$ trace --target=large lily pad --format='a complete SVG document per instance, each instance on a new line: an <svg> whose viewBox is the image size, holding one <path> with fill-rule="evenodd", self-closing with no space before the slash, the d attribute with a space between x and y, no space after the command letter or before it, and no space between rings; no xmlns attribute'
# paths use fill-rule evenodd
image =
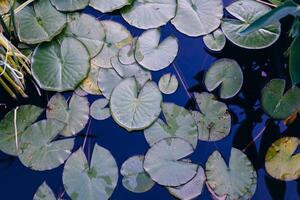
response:
<svg viewBox="0 0 300 200"><path fill-rule="evenodd" d="M79 40L72 38L68 37L63 39L62 43L56 40L49 42L40 44L35 50L33 54L32 63L32 72L35 79L41 88L46 90L62 92L61 91L75 90L77 86L87 75L90 67L90 63L89 61L90 57L88 52L83 44Z"/></svg>
<svg viewBox="0 0 300 200"><path fill-rule="evenodd" d="M196 111L192 111L193 117L197 123L199 135L199 139L205 141L217 141L222 139L227 136L230 132L231 126L231 116L228 111L228 107L224 103L217 101L214 95L204 92L200 94L198 93L194 94L195 98L200 109L200 112Z"/></svg>
<svg viewBox="0 0 300 200"><path fill-rule="evenodd" d="M221 51L225 46L226 42L226 38L223 32L219 29L217 29L217 30L210 34L206 35L203 37L203 41L207 48L213 51Z"/></svg>
<svg viewBox="0 0 300 200"><path fill-rule="evenodd" d="M223 20L222 26L222 30L227 38L233 43L238 46L245 48L252 49L260 49L265 48L271 45L276 42L279 37L281 32L280 23L277 23L270 25L248 34L239 33L246 29L249 25L262 16L267 13L272 9L267 6L256 1L250 0L240 0L236 1L225 9L233 16L237 19L232 19L228 18Z"/></svg>
<svg viewBox="0 0 300 200"><path fill-rule="evenodd" d="M42 113L44 111L43 109L36 106L30 105L26 105L18 107L15 113L15 109L12 110L8 113L5 116L1 121L0 124L0 150L7 154L11 155L16 156L18 155L18 151L17 148L19 144L21 136L27 128L33 124L38 118ZM16 124L15 124L14 123L14 117L16 117ZM15 126L16 125L17 130L15 130ZM16 136L16 132L17 134L17 139Z"/></svg>
<svg viewBox="0 0 300 200"><path fill-rule="evenodd" d="M101 68L99 71L98 80L98 86L100 89L102 93L105 98L110 99L111 94L114 88L122 81L122 77L113 69L105 69Z"/></svg>
<svg viewBox="0 0 300 200"><path fill-rule="evenodd" d="M52 190L47 184L45 181L42 185L40 185L35 194L33 198L33 200L56 200L55 196Z"/></svg>
<svg viewBox="0 0 300 200"><path fill-rule="evenodd" d="M143 66L143 67L152 71L157 71L162 69L168 66L173 62L177 55L178 51L178 42L176 37L170 36L160 43L160 38L161 34L158 29L152 29L143 33L138 39L136 45L135 53L135 57L138 63Z"/></svg>
<svg viewBox="0 0 300 200"><path fill-rule="evenodd" d="M235 200L237 199L242 200L246 200L251 199L256 189L257 179L257 175L255 171L251 162L243 152L237 149L232 148L228 166L218 151L213 152L213 153L208 159L206 166L206 171L205 171L208 184L217 196L222 196L227 195L226 199L231 200Z"/></svg>
<svg viewBox="0 0 300 200"><path fill-rule="evenodd" d="M47 120L43 120L36 123L31 126L23 133L21 138L19 158L24 165L29 168L34 170L41 171L54 169L64 163L71 153L74 143L74 138L64 139L58 140L54 140L57 136L64 128L65 124L53 119L49 119Z"/></svg>
<svg viewBox="0 0 300 200"><path fill-rule="evenodd" d="M164 25L175 16L176 10L176 4L177 6L176 0L163 0L165 1L157 0L135 0L132 5L122 10L122 16L129 24L138 28L144 29L157 28L163 25Z"/></svg>
<svg viewBox="0 0 300 200"><path fill-rule="evenodd" d="M166 124L163 120L159 119L150 127L144 131L145 137L150 146L152 146L159 141L166 138L175 137L181 138L189 142L195 149L198 142L198 131L196 123L193 118L189 111L184 108L185 107L178 106L172 103L163 103L162 106L162 110Z"/></svg>
<svg viewBox="0 0 300 200"><path fill-rule="evenodd" d="M106 108L106 107L109 103L109 101L107 99L103 98L101 99L99 99L93 102L90 109L90 114L94 119L99 120L104 120L110 117L111 115L109 108Z"/></svg>
<svg viewBox="0 0 300 200"><path fill-rule="evenodd" d="M89 0L51 0L51 2L55 7L57 10L64 11L74 11L84 9L89 4Z"/></svg>
<svg viewBox="0 0 300 200"><path fill-rule="evenodd" d="M109 151L102 147L96 144L93 151L92 158L90 165L87 160L82 149L80 149L71 155L67 161L64 168L63 175L63 182L65 189L68 194L72 199L81 200L93 200L97 199L106 200L111 196L117 184L118 176L118 168L114 158Z"/></svg>
<svg viewBox="0 0 300 200"><path fill-rule="evenodd" d="M111 12L115 10L119 9L125 6L130 4L131 0L108 0L110 1L104 0L90 0L90 4L89 5L95 9L101 11L102 13Z"/></svg>
<svg viewBox="0 0 300 200"><path fill-rule="evenodd" d="M19 38L22 42L30 44L35 44L40 43L46 41L50 41L58 34L62 31L65 26L67 20L66 15L56 10L52 5L49 0L38 0L33 3L33 5L29 5L22 9L20 12L16 13L17 25L17 30Z"/></svg>
<svg viewBox="0 0 300 200"><path fill-rule="evenodd" d="M133 156L127 160L123 163L120 172L124 177L123 177L122 182L123 186L130 191L137 193L142 193L147 191L151 189L155 184L149 176L145 171L143 167L144 157L145 156Z"/></svg>
<svg viewBox="0 0 300 200"><path fill-rule="evenodd" d="M153 81L149 81L141 88L138 87L137 81L133 78L127 78L120 83L113 91L111 95L110 103L110 107L114 120L122 127L129 131L140 130L144 129L150 126L158 117L161 111L160 105L162 101L162 96L157 86Z"/></svg>
<svg viewBox="0 0 300 200"><path fill-rule="evenodd" d="M280 180L284 181L288 181L295 180L299 178L300 178L300 154L295 152L300 145L300 139L295 137L284 137L274 142L270 148L268 150L266 155L265 162L266 171L273 177Z"/></svg>
<svg viewBox="0 0 300 200"><path fill-rule="evenodd" d="M221 59L212 64L205 76L205 80L204 80L206 87L210 92L214 90L218 87L220 86L220 97L224 99L226 99L230 98L234 96L239 92L242 87L243 83L243 73L238 63L234 60L224 58L226 59Z"/></svg>
<svg viewBox="0 0 300 200"><path fill-rule="evenodd" d="M167 94L171 94L175 93L178 88L179 84L177 79L175 75L171 75L171 73L168 73L164 75L160 78L159 83L159 88L162 93Z"/></svg>
<svg viewBox="0 0 300 200"><path fill-rule="evenodd" d="M300 91L298 87L294 86L291 88L285 93L284 94L286 85L285 80L281 79L273 79L266 85L262 91L262 96L261 100L262 106L266 113L270 115L272 117L278 119L285 119L287 118L298 111L300 107Z"/></svg>
<svg viewBox="0 0 300 200"><path fill-rule="evenodd" d="M178 0L177 10L175 18L171 21L174 26L181 32L189 36L198 36L205 35L213 31L218 28L221 23L221 21L223 14L223 2L220 0Z"/></svg>

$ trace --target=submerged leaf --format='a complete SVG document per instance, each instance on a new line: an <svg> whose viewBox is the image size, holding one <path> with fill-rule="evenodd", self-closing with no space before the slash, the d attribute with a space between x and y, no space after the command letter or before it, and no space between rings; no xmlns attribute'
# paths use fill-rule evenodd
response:
<svg viewBox="0 0 300 200"><path fill-rule="evenodd" d="M88 7L89 0L51 0L51 2L55 7L57 10L64 11L74 11L84 9L87 5Z"/></svg>
<svg viewBox="0 0 300 200"><path fill-rule="evenodd" d="M55 196L52 190L47 184L45 181L42 185L40 185L33 198L33 200L56 200Z"/></svg>
<svg viewBox="0 0 300 200"><path fill-rule="evenodd" d="M162 93L167 94L171 94L175 93L178 88L179 83L178 82L178 81L175 75L171 75L171 73L169 73L164 75L160 78L159 83L159 88Z"/></svg>

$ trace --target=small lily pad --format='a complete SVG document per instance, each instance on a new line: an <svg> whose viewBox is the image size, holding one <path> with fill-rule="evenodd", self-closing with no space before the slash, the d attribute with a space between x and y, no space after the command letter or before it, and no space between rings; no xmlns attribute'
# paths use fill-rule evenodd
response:
<svg viewBox="0 0 300 200"><path fill-rule="evenodd" d="M134 57L134 54L136 42L137 39L135 37L132 42L132 44L124 46L125 47L121 48L118 54L119 61L123 64L126 65L132 64L136 63L136 61Z"/></svg>
<svg viewBox="0 0 300 200"><path fill-rule="evenodd" d="M102 12L103 13L111 12L115 10L119 9L125 6L130 4L131 1L129 0L108 0L110 1L104 0L90 0L90 1L89 5L95 9Z"/></svg>
<svg viewBox="0 0 300 200"><path fill-rule="evenodd" d="M106 108L106 107L109 103L109 101L108 100L103 98L104 99L99 99L93 102L90 109L90 114L94 119L99 120L104 120L110 117L111 115L109 108Z"/></svg>
<svg viewBox="0 0 300 200"><path fill-rule="evenodd" d="M221 51L225 46L226 42L226 38L222 31L219 29L217 29L217 30L210 34L204 36L203 39L204 43L208 49L212 50L213 51Z"/></svg>
<svg viewBox="0 0 300 200"><path fill-rule="evenodd" d="M45 181L42 185L40 185L35 194L33 198L33 200L56 200L55 196L52 190L47 184Z"/></svg>
<svg viewBox="0 0 300 200"><path fill-rule="evenodd" d="M99 70L100 70L99 67L98 67L93 64L92 64L88 75L80 85L80 86L83 90L89 94L94 95L101 95L102 93L99 87L98 88L98 84Z"/></svg>
<svg viewBox="0 0 300 200"><path fill-rule="evenodd" d="M62 11L75 11L84 9L89 4L89 0L51 0L51 2L55 7L57 10Z"/></svg>
<svg viewBox="0 0 300 200"><path fill-rule="evenodd" d="M122 77L120 77L118 73L113 69L106 69L100 68L98 78L98 86L100 89L102 93L105 98L110 99L111 94L114 88L122 81Z"/></svg>
<svg viewBox="0 0 300 200"><path fill-rule="evenodd" d="M171 75L171 73L169 73L164 75L160 78L159 83L159 88L162 93L167 94L171 94L175 93L178 88L179 84L177 79L175 75Z"/></svg>

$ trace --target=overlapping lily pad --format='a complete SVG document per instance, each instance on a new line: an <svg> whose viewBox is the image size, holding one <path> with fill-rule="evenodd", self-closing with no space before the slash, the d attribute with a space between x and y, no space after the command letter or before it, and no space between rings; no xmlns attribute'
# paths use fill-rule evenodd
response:
<svg viewBox="0 0 300 200"><path fill-rule="evenodd" d="M120 77L118 73L113 69L105 69L101 68L99 71L98 80L98 86L100 89L105 98L110 99L111 94L114 88L122 81L122 77Z"/></svg>
<svg viewBox="0 0 300 200"><path fill-rule="evenodd" d="M106 107L109 103L110 102L106 99L102 98L102 99L95 100L91 106L90 110L90 114L94 119L99 120L104 120L110 117L111 115L109 108L106 108Z"/></svg>
<svg viewBox="0 0 300 200"><path fill-rule="evenodd" d="M33 198L33 200L56 200L55 196L52 190L47 184L45 181L42 185L40 185L35 194Z"/></svg>
<svg viewBox="0 0 300 200"><path fill-rule="evenodd" d="M123 64L126 65L132 64L136 62L134 56L135 47L137 38L134 38L132 42L132 44L125 46L122 48L120 50L118 54L119 61Z"/></svg>
<svg viewBox="0 0 300 200"><path fill-rule="evenodd" d="M51 2L55 7L57 10L64 11L74 11L84 9L89 4L89 0L51 0Z"/></svg>
<svg viewBox="0 0 300 200"><path fill-rule="evenodd" d="M203 39L204 43L208 49L212 50L213 51L221 51L225 46L226 42L226 38L222 31L219 29L217 29L217 30L210 34L204 36Z"/></svg>
<svg viewBox="0 0 300 200"><path fill-rule="evenodd" d="M106 1L108 0L90 0L90 1L89 5L95 9L100 11L104 13L108 12L112 12L113 11L121 8L125 6L130 4L131 0L112 0Z"/></svg>
<svg viewBox="0 0 300 200"><path fill-rule="evenodd" d="M177 79L175 75L170 75L172 74L168 73L164 75L160 78L159 83L159 88L162 93L167 94L173 94L178 88L179 84Z"/></svg>
<svg viewBox="0 0 300 200"><path fill-rule="evenodd" d="M96 95L101 95L102 93L99 87L98 88L98 83L99 71L100 71L99 67L98 67L93 64L92 64L90 68L90 70L88 75L80 85L81 89L82 89L89 94Z"/></svg>

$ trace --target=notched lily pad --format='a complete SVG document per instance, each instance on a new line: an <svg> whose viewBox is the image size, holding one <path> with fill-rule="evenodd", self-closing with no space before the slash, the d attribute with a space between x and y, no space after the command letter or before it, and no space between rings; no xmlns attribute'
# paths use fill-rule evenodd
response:
<svg viewBox="0 0 300 200"><path fill-rule="evenodd" d="M177 79L175 75L172 75L169 73L164 75L160 78L159 83L159 88L162 93L167 94L171 94L175 93L178 88L179 84Z"/></svg>
<svg viewBox="0 0 300 200"><path fill-rule="evenodd" d="M101 98L103 99L99 99L93 102L90 109L90 114L94 119L99 120L104 120L110 117L111 115L109 108L105 107L109 104L109 101L107 99Z"/></svg>
<svg viewBox="0 0 300 200"><path fill-rule="evenodd" d="M40 185L35 194L33 198L33 200L56 200L55 196L52 190L47 184L45 181L42 185Z"/></svg>
<svg viewBox="0 0 300 200"><path fill-rule="evenodd" d="M105 69L101 68L99 69L98 80L98 86L102 93L105 98L110 99L111 94L114 88L122 81L122 77L113 69Z"/></svg>
<svg viewBox="0 0 300 200"><path fill-rule="evenodd" d="M219 29L217 29L217 30L210 34L204 36L203 39L204 43L208 49L212 50L213 51L221 51L225 46L226 42L226 38L222 31Z"/></svg>

